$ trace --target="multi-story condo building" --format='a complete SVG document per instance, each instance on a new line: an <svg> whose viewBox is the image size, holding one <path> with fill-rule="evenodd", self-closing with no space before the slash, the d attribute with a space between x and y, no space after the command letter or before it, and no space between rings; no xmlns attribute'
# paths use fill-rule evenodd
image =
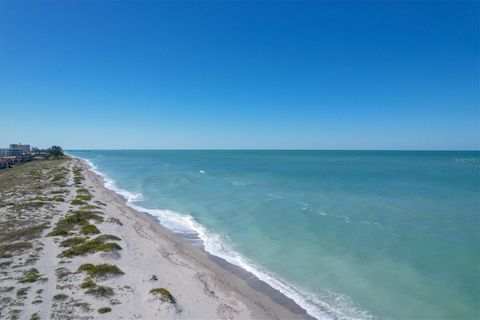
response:
<svg viewBox="0 0 480 320"><path fill-rule="evenodd" d="M10 144L10 149L20 149L22 150L22 154L28 154L30 151L30 145L18 143L19 144Z"/></svg>
<svg viewBox="0 0 480 320"><path fill-rule="evenodd" d="M23 150L19 148L0 148L0 157L15 156L21 156L24 154L24 150Z"/></svg>

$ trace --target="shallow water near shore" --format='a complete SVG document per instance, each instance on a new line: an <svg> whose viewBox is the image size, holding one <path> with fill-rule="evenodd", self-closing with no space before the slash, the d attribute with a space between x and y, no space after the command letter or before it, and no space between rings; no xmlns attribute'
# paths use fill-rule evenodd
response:
<svg viewBox="0 0 480 320"><path fill-rule="evenodd" d="M479 317L480 281L478 277L480 192L480 152L318 151L68 151L72 155L89 160L96 169L106 176L107 186L116 190L134 207L158 217L161 223L174 231L191 235L194 243L199 238L207 251L247 270L291 298L312 316L324 319L347 318L475 318Z"/></svg>

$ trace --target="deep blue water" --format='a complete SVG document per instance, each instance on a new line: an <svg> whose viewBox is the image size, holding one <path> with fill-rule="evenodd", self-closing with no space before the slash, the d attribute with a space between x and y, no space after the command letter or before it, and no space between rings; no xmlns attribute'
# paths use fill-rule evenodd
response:
<svg viewBox="0 0 480 320"><path fill-rule="evenodd" d="M202 239L207 250L245 268L294 299L312 315L318 318L359 318L472 319L480 317L480 219L480 152L342 151L69 151L73 155L90 160L97 169L106 175L108 186L123 194L132 206L146 209L168 227L179 232L195 233Z"/></svg>

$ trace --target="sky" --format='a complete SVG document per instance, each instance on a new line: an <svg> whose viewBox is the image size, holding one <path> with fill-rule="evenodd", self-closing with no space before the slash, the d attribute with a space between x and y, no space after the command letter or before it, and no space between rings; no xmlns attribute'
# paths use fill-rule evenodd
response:
<svg viewBox="0 0 480 320"><path fill-rule="evenodd" d="M480 6L478 2L400 2L396 1L340 2L170 1L18 1L0 0L0 148L16 141L42 147L58 144L67 149L343 149L480 150L479 71L479 26Z"/></svg>

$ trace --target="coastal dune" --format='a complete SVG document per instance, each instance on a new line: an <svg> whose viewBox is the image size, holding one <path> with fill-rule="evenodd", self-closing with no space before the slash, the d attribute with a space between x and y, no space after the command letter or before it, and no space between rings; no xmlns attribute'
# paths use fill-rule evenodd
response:
<svg viewBox="0 0 480 320"><path fill-rule="evenodd" d="M38 248L38 257L28 264L17 261L9 252L11 244L26 239L10 239L11 243L2 244L2 278L0 282L0 319L12 316L28 319L84 319L99 318L122 319L292 319L309 318L303 310L275 302L268 290L256 290L244 279L250 275L243 274L243 278L222 265L222 261L215 261L201 247L193 246L177 235L162 227L154 217L130 208L119 195L104 187L104 182L100 176L90 170L84 161L77 159L69 159L56 163L53 168L40 169L46 180L52 181L48 174L51 170L58 170L56 182L38 187L43 196L62 190L62 200L45 202L30 219L36 219L45 226L34 240L34 249ZM1 208L1 214L9 215L12 207L6 205ZM18 282L26 283L24 293L19 293ZM11 170L27 170L30 163ZM26 282L22 282L29 273L36 275ZM15 302L15 297L22 297L21 303ZM12 196L12 194L1 194L4 199ZM25 256L30 249L26 248L22 252Z"/></svg>

